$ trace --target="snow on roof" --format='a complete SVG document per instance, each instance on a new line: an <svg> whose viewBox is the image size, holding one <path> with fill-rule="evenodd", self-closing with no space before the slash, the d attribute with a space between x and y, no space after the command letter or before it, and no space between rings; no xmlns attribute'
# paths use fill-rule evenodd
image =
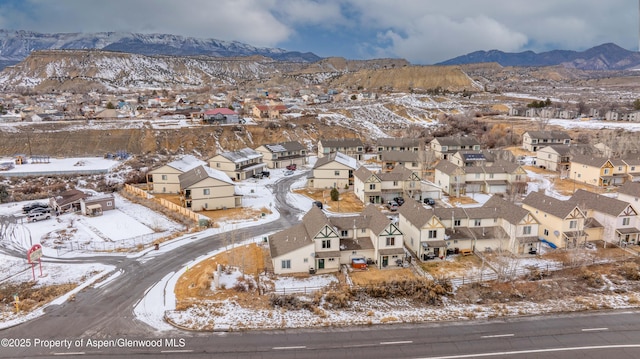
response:
<svg viewBox="0 0 640 359"><path fill-rule="evenodd" d="M234 185L234 182L232 181L228 175L221 171L207 166L203 166L207 173L209 177Z"/></svg>
<svg viewBox="0 0 640 359"><path fill-rule="evenodd" d="M357 160L354 158L346 155L340 152L336 152L335 159L336 162L340 163L354 169L358 168L357 167Z"/></svg>
<svg viewBox="0 0 640 359"><path fill-rule="evenodd" d="M247 147L237 151L229 152L222 153L221 156L235 163L237 163L262 157L262 154L252 149Z"/></svg>
<svg viewBox="0 0 640 359"><path fill-rule="evenodd" d="M285 152L286 150L286 148L280 144L267 144L269 145L264 145L272 152Z"/></svg>
<svg viewBox="0 0 640 359"><path fill-rule="evenodd" d="M196 167L203 165L207 165L206 162L199 159L192 155L186 155L178 160L173 161L167 164L168 166L176 169L182 172L186 172Z"/></svg>

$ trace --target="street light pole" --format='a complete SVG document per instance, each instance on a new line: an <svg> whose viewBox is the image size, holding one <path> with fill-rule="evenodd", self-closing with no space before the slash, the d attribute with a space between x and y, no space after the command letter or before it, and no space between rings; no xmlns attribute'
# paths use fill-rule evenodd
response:
<svg viewBox="0 0 640 359"><path fill-rule="evenodd" d="M573 193L575 193L576 189L576 179L577 179L576 175L577 177L576 173L578 172L574 171L574 185L573 183L574 187L573 185L574 189L573 187Z"/></svg>

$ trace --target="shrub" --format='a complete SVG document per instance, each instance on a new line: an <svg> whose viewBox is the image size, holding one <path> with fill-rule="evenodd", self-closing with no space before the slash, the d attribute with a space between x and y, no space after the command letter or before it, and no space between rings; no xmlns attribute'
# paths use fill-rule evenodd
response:
<svg viewBox="0 0 640 359"><path fill-rule="evenodd" d="M332 201L338 201L339 199L339 192L336 187L332 188L331 193L330 191L330 196Z"/></svg>
<svg viewBox="0 0 640 359"><path fill-rule="evenodd" d="M638 265L638 264L632 262L628 262L626 263L625 263L619 268L618 273L626 279L629 280L633 280L635 281L640 280L640 271Z"/></svg>

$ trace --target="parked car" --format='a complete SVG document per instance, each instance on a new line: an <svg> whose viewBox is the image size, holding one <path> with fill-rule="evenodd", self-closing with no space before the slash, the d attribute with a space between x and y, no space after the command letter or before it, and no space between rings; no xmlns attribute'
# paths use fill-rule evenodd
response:
<svg viewBox="0 0 640 359"><path fill-rule="evenodd" d="M51 218L51 214L49 213L31 213L27 216L27 220L31 222L36 222L40 220L49 219Z"/></svg>
<svg viewBox="0 0 640 359"><path fill-rule="evenodd" d="M263 174L261 173L257 173L252 176L252 177L257 179L261 179L263 178Z"/></svg>
<svg viewBox="0 0 640 359"><path fill-rule="evenodd" d="M42 213L51 213L51 208L47 207L38 207L29 211L29 214Z"/></svg>
<svg viewBox="0 0 640 359"><path fill-rule="evenodd" d="M265 177L270 177L270 172L268 171L262 171L262 176Z"/></svg>
<svg viewBox="0 0 640 359"><path fill-rule="evenodd" d="M313 205L317 206L318 208L323 209L323 203L320 201L313 201Z"/></svg>
<svg viewBox="0 0 640 359"><path fill-rule="evenodd" d="M431 206L435 205L435 200L432 198L424 198L423 200L424 204L430 205Z"/></svg>
<svg viewBox="0 0 640 359"><path fill-rule="evenodd" d="M397 206L402 206L404 204L405 200L401 197L395 197L393 200L399 205Z"/></svg>
<svg viewBox="0 0 640 359"><path fill-rule="evenodd" d="M398 207L399 207L398 203L394 201L391 201L387 203L386 207L391 211L397 211Z"/></svg>
<svg viewBox="0 0 640 359"><path fill-rule="evenodd" d="M45 203L36 202L32 202L23 206L23 211L25 214L37 208L49 208L49 205Z"/></svg>
<svg viewBox="0 0 640 359"><path fill-rule="evenodd" d="M288 170L284 172L285 177L286 176L289 176L294 174L294 171L292 170Z"/></svg>
<svg viewBox="0 0 640 359"><path fill-rule="evenodd" d="M289 164L291 165L287 165L286 168L287 170L291 170L293 171L297 169L297 165L295 164Z"/></svg>

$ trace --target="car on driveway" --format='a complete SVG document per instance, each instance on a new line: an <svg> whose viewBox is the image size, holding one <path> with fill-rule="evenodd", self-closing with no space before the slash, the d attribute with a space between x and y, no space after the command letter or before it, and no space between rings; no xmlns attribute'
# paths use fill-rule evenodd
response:
<svg viewBox="0 0 640 359"><path fill-rule="evenodd" d="M289 164L291 165L287 165L286 168L287 170L291 170L293 171L297 169L297 165L295 164Z"/></svg>
<svg viewBox="0 0 640 359"><path fill-rule="evenodd" d="M286 176L289 176L294 174L294 171L292 170L288 170L284 172L285 177Z"/></svg>
<svg viewBox="0 0 640 359"><path fill-rule="evenodd" d="M30 222L36 222L40 220L50 219L51 218L51 214L49 213L31 213L27 216L27 220Z"/></svg>
<svg viewBox="0 0 640 359"><path fill-rule="evenodd" d="M37 202L33 202L23 206L23 212L26 214L37 208L49 208L49 205L45 203Z"/></svg>
<svg viewBox="0 0 640 359"><path fill-rule="evenodd" d="M425 202L423 203L431 206L435 205L435 200L432 198L424 198L423 202Z"/></svg>
<svg viewBox="0 0 640 359"><path fill-rule="evenodd" d="M390 211L397 211L399 206L397 202L393 201L391 201L387 203L386 206Z"/></svg>

